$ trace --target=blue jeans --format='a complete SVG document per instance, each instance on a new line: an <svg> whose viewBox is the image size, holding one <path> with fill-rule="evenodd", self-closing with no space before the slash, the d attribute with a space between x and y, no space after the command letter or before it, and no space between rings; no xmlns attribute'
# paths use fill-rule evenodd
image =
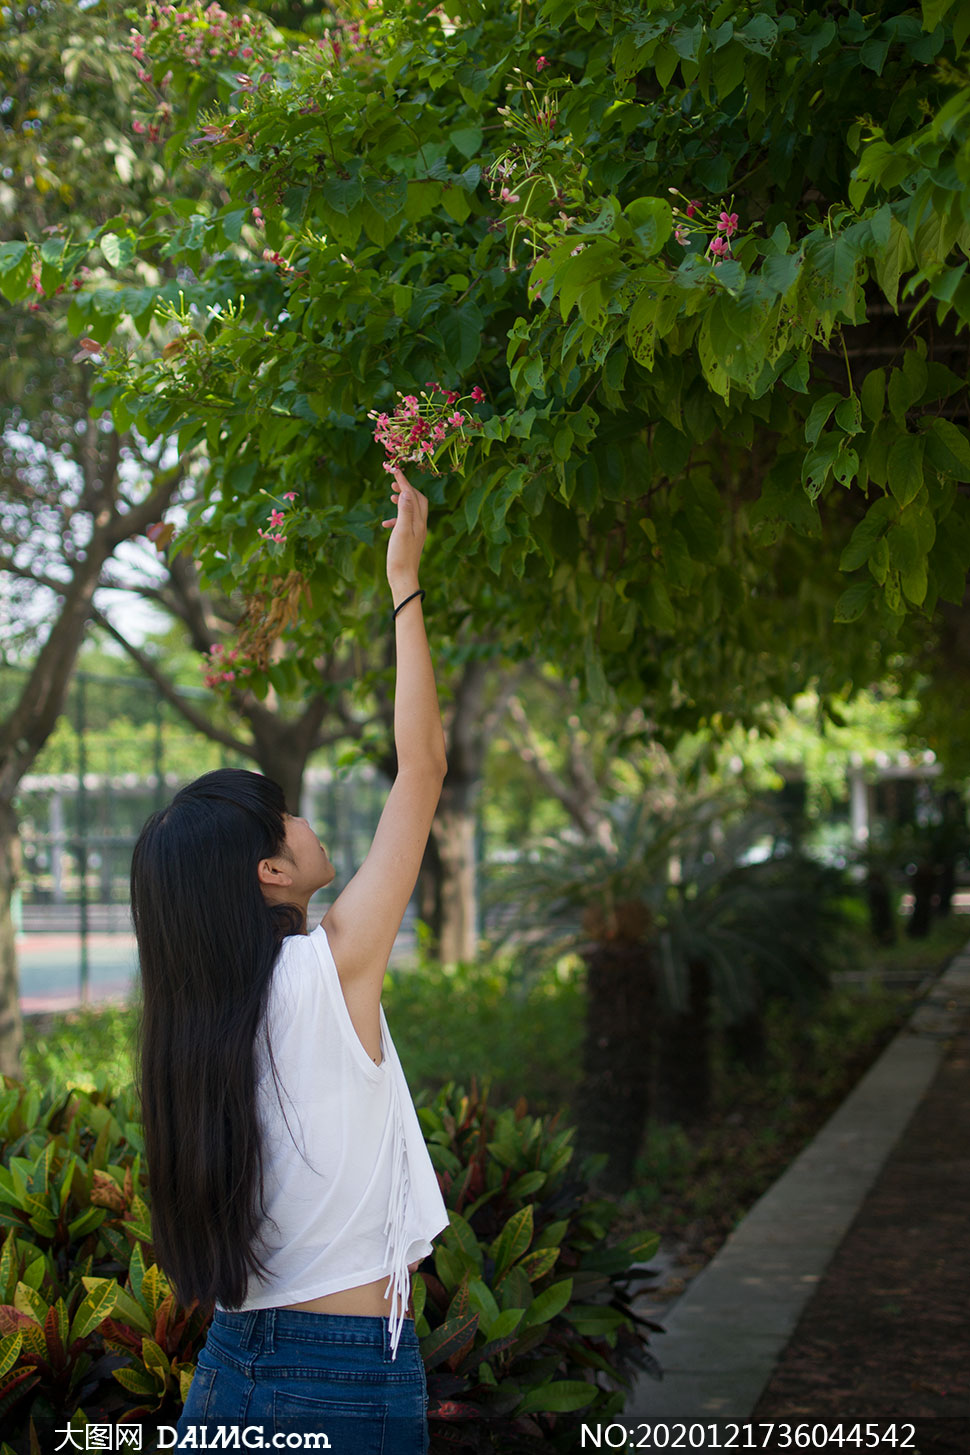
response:
<svg viewBox="0 0 970 1455"><path fill-rule="evenodd" d="M190 1426L261 1427L265 1444L259 1448L255 1431L243 1443L245 1447L272 1450L271 1437L297 1431L327 1437L307 1444L306 1449L331 1449L338 1455L426 1455L428 1444L426 1380L413 1320L405 1319L395 1360L391 1359L387 1317L330 1315L296 1310L267 1309L236 1312L216 1310L178 1426L179 1442ZM297 1445L281 1440L275 1449L296 1449Z"/></svg>

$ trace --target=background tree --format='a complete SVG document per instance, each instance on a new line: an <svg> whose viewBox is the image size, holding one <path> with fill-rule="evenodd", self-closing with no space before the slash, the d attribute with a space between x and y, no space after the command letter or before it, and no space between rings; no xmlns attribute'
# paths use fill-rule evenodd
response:
<svg viewBox="0 0 970 1455"><path fill-rule="evenodd" d="M90 372L82 367L62 309L51 309L37 271L29 279L29 307L5 305L0 311L0 327L7 345L0 359L0 567L5 605L4 652L32 661L0 723L0 1070L13 1073L18 1068L21 1036L16 958L10 903L18 867L16 791L57 721L107 564L169 509L187 479L182 462L165 458L164 441L148 447L142 439L90 414ZM46 4L5 10L0 131L0 239L26 227L38 236L95 228L107 213L123 206L135 222L144 218L147 199L171 183L159 160L136 153L130 128L131 66L124 64L116 43L120 8ZM82 264L90 250L84 245L70 256L86 277L95 278ZM196 171L179 189L184 196L203 180ZM158 283L160 270L143 275Z"/></svg>

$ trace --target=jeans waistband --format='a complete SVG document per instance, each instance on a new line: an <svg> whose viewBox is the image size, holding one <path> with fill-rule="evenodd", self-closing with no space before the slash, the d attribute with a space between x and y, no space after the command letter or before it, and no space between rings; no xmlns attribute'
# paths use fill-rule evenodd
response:
<svg viewBox="0 0 970 1455"><path fill-rule="evenodd" d="M278 1353L281 1345L320 1344L345 1345L371 1349L385 1355L390 1353L390 1320L385 1316L339 1315L277 1308L230 1311L216 1308L212 1321L213 1331L220 1342L229 1342L240 1351L251 1355ZM413 1319L406 1319L400 1335L400 1350L419 1347Z"/></svg>

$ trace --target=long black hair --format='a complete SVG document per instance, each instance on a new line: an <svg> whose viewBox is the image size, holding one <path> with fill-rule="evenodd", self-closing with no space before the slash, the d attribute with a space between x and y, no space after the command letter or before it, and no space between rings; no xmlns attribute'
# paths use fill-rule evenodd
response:
<svg viewBox="0 0 970 1455"><path fill-rule="evenodd" d="M264 1271L260 1256L263 1210L263 1172L257 1115L255 1042L282 938L304 929L304 914L297 906L267 904L256 876L260 860L285 853L285 802L282 789L271 780L249 771L225 769L208 773L185 787L145 824L134 849L131 876L131 904L140 962L143 1001L138 1058L155 1257L171 1278L181 1301L236 1307L243 1301L250 1276Z"/></svg>

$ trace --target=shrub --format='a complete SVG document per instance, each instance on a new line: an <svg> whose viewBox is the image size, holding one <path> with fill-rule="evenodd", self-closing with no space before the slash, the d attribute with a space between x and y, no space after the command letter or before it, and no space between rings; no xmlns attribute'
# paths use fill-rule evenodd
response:
<svg viewBox="0 0 970 1455"><path fill-rule="evenodd" d="M616 1413L633 1370L657 1367L645 1347L648 1324L633 1313L628 1296L633 1262L651 1255L657 1239L631 1238L610 1247L611 1206L589 1199L585 1175L573 1167L572 1133L519 1107L495 1112L474 1090L470 1096L450 1085L418 1110L452 1221L414 1283L415 1316L428 1375L435 1442L443 1449L507 1450L535 1437L555 1445L557 1416L572 1410ZM56 1427L92 1420L176 1422L208 1324L207 1310L180 1307L163 1272L154 1264L141 1133L131 1092L40 1094L6 1078L0 1096L0 1226L6 1230L0 1254L0 1422L26 1452L32 1431L44 1449Z"/></svg>

